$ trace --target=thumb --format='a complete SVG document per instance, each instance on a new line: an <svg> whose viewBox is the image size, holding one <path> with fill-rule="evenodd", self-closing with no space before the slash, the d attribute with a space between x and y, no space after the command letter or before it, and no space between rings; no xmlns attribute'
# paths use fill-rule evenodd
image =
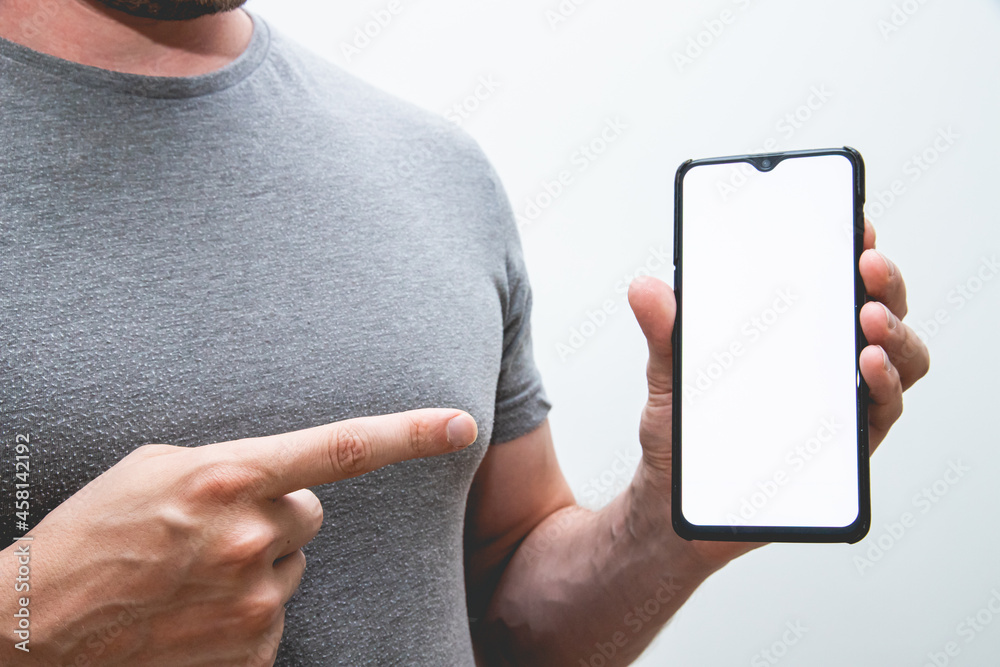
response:
<svg viewBox="0 0 1000 667"><path fill-rule="evenodd" d="M673 292L669 286L656 278L644 277L632 282L628 294L631 307L647 341L649 352L647 368L648 398L640 419L639 438L643 451L643 460L654 470L669 477L672 466L673 378L672 349L671 339L676 311L676 305Z"/></svg>
<svg viewBox="0 0 1000 667"><path fill-rule="evenodd" d="M390 464L416 458L428 457L460 450L475 441L478 432L476 423L469 413L452 409L422 409L401 413L352 419L278 435L223 443L220 447L230 448L222 454L241 464L247 472L240 481L266 498L276 498L298 490L358 476Z"/></svg>
<svg viewBox="0 0 1000 667"><path fill-rule="evenodd" d="M649 401L651 405L657 406L670 401L672 396L672 337L676 308L676 304L673 291L664 281L651 277L646 276L635 279L630 285L628 295L629 302L638 323L647 341L649 352L649 359L647 367L647 379L649 387Z"/></svg>

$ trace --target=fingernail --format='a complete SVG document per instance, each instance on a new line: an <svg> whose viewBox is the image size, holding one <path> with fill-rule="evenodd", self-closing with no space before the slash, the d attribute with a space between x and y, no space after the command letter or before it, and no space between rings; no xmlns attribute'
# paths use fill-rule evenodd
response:
<svg viewBox="0 0 1000 667"><path fill-rule="evenodd" d="M887 322L887 326L889 330L895 329L897 321L895 316L891 312L885 304L881 304L885 312Z"/></svg>
<svg viewBox="0 0 1000 667"><path fill-rule="evenodd" d="M875 250L883 260L886 266L888 274L891 278L895 273L895 265L884 255L879 251Z"/></svg>
<svg viewBox="0 0 1000 667"><path fill-rule="evenodd" d="M463 448L474 442L477 436L477 426L475 420L466 414L455 416L447 423L447 438L450 445L456 448Z"/></svg>
<svg viewBox="0 0 1000 667"><path fill-rule="evenodd" d="M888 371L890 367L890 361L888 356L884 348L879 348L882 350L883 360L883 368Z"/></svg>

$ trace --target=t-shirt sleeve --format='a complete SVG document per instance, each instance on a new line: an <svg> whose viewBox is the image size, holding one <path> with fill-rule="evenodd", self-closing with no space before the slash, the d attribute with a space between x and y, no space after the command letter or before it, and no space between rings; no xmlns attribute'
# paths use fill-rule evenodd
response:
<svg viewBox="0 0 1000 667"><path fill-rule="evenodd" d="M506 282L503 307L504 324L502 356L496 394L495 412L491 444L504 443L531 432L543 422L551 407L543 386L540 374L534 360L531 336L531 323L532 295L515 218L505 191L496 173L491 170L498 198L498 207L502 217L506 259Z"/></svg>

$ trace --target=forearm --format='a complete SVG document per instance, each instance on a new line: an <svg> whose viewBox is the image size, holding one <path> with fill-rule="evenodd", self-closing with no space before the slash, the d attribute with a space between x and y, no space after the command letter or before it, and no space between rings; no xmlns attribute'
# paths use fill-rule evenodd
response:
<svg viewBox="0 0 1000 667"><path fill-rule="evenodd" d="M665 488L653 488L641 465L630 487L599 513L572 506L551 516L528 535L507 565L476 638L490 665L500 665L626 665L635 659L700 584L719 567L700 559L691 544L676 536L671 526ZM604 659L592 663L595 654Z"/></svg>
<svg viewBox="0 0 1000 667"><path fill-rule="evenodd" d="M0 584L4 593L0 597L0 614L6 626L0 634L0 664L26 666L40 664L35 658L37 653L34 649L33 636L29 634L33 628L32 610L30 606L31 594L27 587L23 570L19 574L19 559L23 562L26 558L23 554L24 546L30 542L15 542L12 546L0 551ZM23 605L21 600L28 601L29 605Z"/></svg>

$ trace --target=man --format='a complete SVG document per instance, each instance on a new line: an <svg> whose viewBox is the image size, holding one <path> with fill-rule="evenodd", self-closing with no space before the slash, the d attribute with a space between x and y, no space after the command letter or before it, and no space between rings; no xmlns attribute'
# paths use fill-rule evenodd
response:
<svg viewBox="0 0 1000 667"><path fill-rule="evenodd" d="M589 664L595 645L616 647L604 664L628 664L707 576L757 545L689 542L676 538L669 525L672 291L653 278L633 282L628 299L649 344L649 399L639 423L643 458L629 489L599 513L577 508L556 461L545 417L549 407L530 353L530 293L513 216L500 184L476 145L445 122L390 97L306 53L239 8L240 0L0 0L0 242L3 246L4 444L30 460L26 501L35 527L0 554L0 578L27 586L0 598L5 627L0 662L27 665L130 665ZM927 351L904 323L905 288L899 271L878 253L869 228L860 269L871 296L860 317L869 345L860 364L871 391L871 442L877 446L901 412L901 392L927 371ZM16 512L12 461L3 474L5 518ZM659 611L627 626L623 618L652 598ZM28 528L4 524L5 546Z"/></svg>

